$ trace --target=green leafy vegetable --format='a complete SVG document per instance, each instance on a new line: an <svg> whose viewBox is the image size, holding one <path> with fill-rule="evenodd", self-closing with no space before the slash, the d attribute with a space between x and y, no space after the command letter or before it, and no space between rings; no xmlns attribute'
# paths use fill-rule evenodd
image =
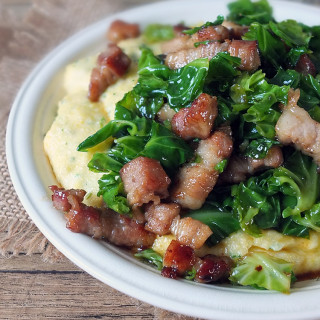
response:
<svg viewBox="0 0 320 320"><path fill-rule="evenodd" d="M146 261L156 266L158 270L161 270L163 266L163 260L161 255L156 252L152 249L147 249L145 250L144 250L135 254L135 257Z"/></svg>
<svg viewBox="0 0 320 320"><path fill-rule="evenodd" d="M315 203L319 196L320 179L317 170L317 166L310 157L304 155L300 152L296 152L286 161L285 165L274 170L273 179L272 183L279 188L280 192L284 194L285 198L284 201L289 198L295 198L296 202L294 206L289 206L283 210L282 214L284 218L291 216L300 215L300 213L310 209Z"/></svg>
<svg viewBox="0 0 320 320"><path fill-rule="evenodd" d="M257 138L259 139L252 140L246 148L244 152L245 155L250 157L254 159L261 159L266 157L268 153L268 152L272 146L281 144L276 140L272 140L265 138Z"/></svg>
<svg viewBox="0 0 320 320"><path fill-rule="evenodd" d="M174 31L172 25L155 24L151 24L146 27L146 28L143 33L143 35L148 43L153 43L172 39L175 36Z"/></svg>
<svg viewBox="0 0 320 320"><path fill-rule="evenodd" d="M124 214L128 214L131 212L123 187L123 183L120 177L120 175L112 171L108 173L103 175L98 181L99 185L99 189L98 196L102 195L105 202L109 208L119 213Z"/></svg>
<svg viewBox="0 0 320 320"><path fill-rule="evenodd" d="M254 2L249 0L240 0L227 4L230 12L228 16L227 15L227 19L241 25L249 25L253 22L258 22L264 24L269 23L269 21L274 20L272 14L272 9L267 0L262 0Z"/></svg>
<svg viewBox="0 0 320 320"><path fill-rule="evenodd" d="M293 265L281 259L278 259L262 252L256 252L246 256L238 262L237 266L232 270L230 278L229 278L232 282L246 286L251 286L279 291L283 293L289 293L293 271Z"/></svg>

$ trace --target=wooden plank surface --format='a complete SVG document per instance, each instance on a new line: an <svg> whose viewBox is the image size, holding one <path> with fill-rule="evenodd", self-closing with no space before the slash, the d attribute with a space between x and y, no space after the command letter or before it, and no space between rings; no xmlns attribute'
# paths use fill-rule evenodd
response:
<svg viewBox="0 0 320 320"><path fill-rule="evenodd" d="M31 256L21 255L9 259L5 258L0 258L0 275L1 279L0 294L0 319L112 319L116 318L123 319L155 319L155 308L149 305L128 297L100 282L84 272L67 260L62 263L51 264L43 261L38 253ZM168 319L174 319L176 316L170 313Z"/></svg>

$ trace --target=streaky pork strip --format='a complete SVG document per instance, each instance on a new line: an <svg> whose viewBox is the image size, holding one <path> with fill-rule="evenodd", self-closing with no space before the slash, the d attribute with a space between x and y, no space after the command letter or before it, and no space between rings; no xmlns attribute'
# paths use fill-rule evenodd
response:
<svg viewBox="0 0 320 320"><path fill-rule="evenodd" d="M171 191L171 199L185 208L194 209L200 208L215 185L219 176L219 172L214 167L221 161L228 158L231 154L233 146L233 142L229 134L216 130L209 138L200 141L199 145L195 152L197 161L192 163L185 164L179 171L176 178L176 182Z"/></svg>
<svg viewBox="0 0 320 320"><path fill-rule="evenodd" d="M170 233L170 227L174 218L178 216L180 212L180 205L173 203L163 203L156 205L150 205L146 208L145 215L147 222L145 226L145 229L154 233L158 235L164 235Z"/></svg>
<svg viewBox="0 0 320 320"><path fill-rule="evenodd" d="M230 35L230 39L236 39L241 40L243 35L249 30L249 27L236 24L236 23L230 21L224 20L222 24L222 26L226 27L229 31Z"/></svg>
<svg viewBox="0 0 320 320"><path fill-rule="evenodd" d="M123 182L125 191L130 205L139 207L152 201L155 204L159 204L160 200L169 196L168 187L171 181L162 167L159 161L145 157L141 157L136 158L124 165L120 171L120 175Z"/></svg>
<svg viewBox="0 0 320 320"><path fill-rule="evenodd" d="M130 58L117 46L114 44L109 44L106 51L102 52L98 57L97 62L97 66L92 71L90 80L88 97L91 102L95 102L99 101L100 96L108 87L114 83L127 72L131 62Z"/></svg>
<svg viewBox="0 0 320 320"><path fill-rule="evenodd" d="M161 47L162 52L166 54L176 52L182 50L191 49L195 48L194 44L198 42L207 41L218 41L220 42L226 40L224 39L229 39L229 30L225 27L221 25L216 26L210 26L205 28L201 28L200 30L191 36L186 34L181 33L181 34L173 39L163 43Z"/></svg>
<svg viewBox="0 0 320 320"><path fill-rule="evenodd" d="M131 38L135 38L139 36L140 34L140 28L138 24L132 23L128 23L124 21L120 20L116 20L111 23L111 24L109 29L107 33L107 39L112 42L117 43L122 40L128 39Z"/></svg>
<svg viewBox="0 0 320 320"><path fill-rule="evenodd" d="M259 159L255 159L248 157L233 155L230 158L227 166L223 173L219 177L218 184L236 184L246 180L250 176L256 173L256 172L270 168L276 168L280 166L283 162L283 156L281 148L278 146L274 146L270 148L270 149L265 158Z"/></svg>
<svg viewBox="0 0 320 320"><path fill-rule="evenodd" d="M308 54L302 54L299 59L295 67L295 70L300 73L306 76L309 74L313 76L314 78L316 75L316 68L314 64L310 58Z"/></svg>
<svg viewBox="0 0 320 320"><path fill-rule="evenodd" d="M280 142L284 145L293 144L296 149L300 150L307 155L312 157L317 164L320 165L320 123L312 119L306 110L297 105L300 95L300 91L290 89L288 97L288 101L287 105L282 106L282 113L275 127L277 136Z"/></svg>
<svg viewBox="0 0 320 320"><path fill-rule="evenodd" d="M172 69L177 69L182 67L186 65L192 61L196 59L203 58L207 58L210 60L220 52L229 52L231 56L241 58L241 64L239 67L239 69L247 71L255 71L260 65L260 58L256 41L233 40L231 41L227 41L223 43L217 42L210 43L201 45L199 47L195 48L181 50L177 52L170 53L166 56L165 63L168 66Z"/></svg>
<svg viewBox="0 0 320 320"><path fill-rule="evenodd" d="M84 190L77 190L77 194L74 190L66 190L52 186L51 189L53 193L52 197L53 205L61 211L66 212L65 217L67 221L67 228L74 232L86 234L97 239L105 239L114 244L120 246L139 248L151 246L155 238L154 234L144 229L144 225L126 216L117 213L109 209L104 210L88 206L82 203ZM68 205L65 204L67 198ZM61 206L62 201L65 205ZM81 197L77 195L81 193Z"/></svg>
<svg viewBox="0 0 320 320"><path fill-rule="evenodd" d="M209 95L203 92L197 99L195 99L190 107L181 109L173 116L171 123L171 127L173 132L185 140L189 140L195 138L205 139L209 137L211 130L218 113L217 98Z"/></svg>

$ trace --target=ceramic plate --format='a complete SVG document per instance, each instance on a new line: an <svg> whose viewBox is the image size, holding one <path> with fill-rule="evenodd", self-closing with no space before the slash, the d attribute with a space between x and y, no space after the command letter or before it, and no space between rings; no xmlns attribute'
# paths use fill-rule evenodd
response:
<svg viewBox="0 0 320 320"><path fill-rule="evenodd" d="M142 27L150 23L176 23L184 20L187 24L216 19L217 14L227 14L226 1L208 0L191 1L187 0L156 3L122 12L99 22L82 31L66 41L49 54L35 69L28 78L17 96L10 115L7 132L7 156L11 177L20 199L29 215L42 232L60 251L77 265L101 281L129 295L159 307L192 316L215 319L318 319L320 315L320 282L312 281L298 283L290 295L228 286L203 285L180 280L175 281L161 277L158 272L134 259L125 252L111 245L94 240L84 235L73 233L66 229L63 215L52 208L47 186L56 183L42 146L42 140L53 120L56 113L57 102L62 96L61 80L63 68L72 61L97 51L104 46L106 29L111 22L116 19L140 23ZM320 24L320 9L304 5L287 2L276 1L271 2L276 20L291 18L310 25Z"/></svg>

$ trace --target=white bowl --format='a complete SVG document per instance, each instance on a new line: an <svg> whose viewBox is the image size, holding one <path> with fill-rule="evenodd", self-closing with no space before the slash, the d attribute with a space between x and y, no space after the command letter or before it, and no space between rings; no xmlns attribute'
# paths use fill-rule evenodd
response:
<svg viewBox="0 0 320 320"><path fill-rule="evenodd" d="M42 143L43 137L55 117L57 102L62 96L61 84L62 70L71 61L96 51L103 46L106 29L113 20L118 18L128 21L139 22L142 27L149 23L176 23L182 21L189 23L212 20L219 14L227 14L226 1L220 0L202 0L196 1L188 0L157 3L119 13L93 25L72 37L59 46L42 61L29 76L16 98L9 119L7 131L7 156L9 169L13 183L21 201L29 215L41 231L60 251L77 265L101 281L129 295L164 309L196 317L220 319L320 319L320 285L316 280L297 283L290 295L230 286L203 285L181 280L176 281L161 277L158 272L136 260L124 251L111 245L94 240L84 235L73 233L66 229L63 215L53 208L50 200L48 186L56 182L43 150ZM272 1L275 18L279 20L291 18L310 25L320 24L320 9L290 2Z"/></svg>

